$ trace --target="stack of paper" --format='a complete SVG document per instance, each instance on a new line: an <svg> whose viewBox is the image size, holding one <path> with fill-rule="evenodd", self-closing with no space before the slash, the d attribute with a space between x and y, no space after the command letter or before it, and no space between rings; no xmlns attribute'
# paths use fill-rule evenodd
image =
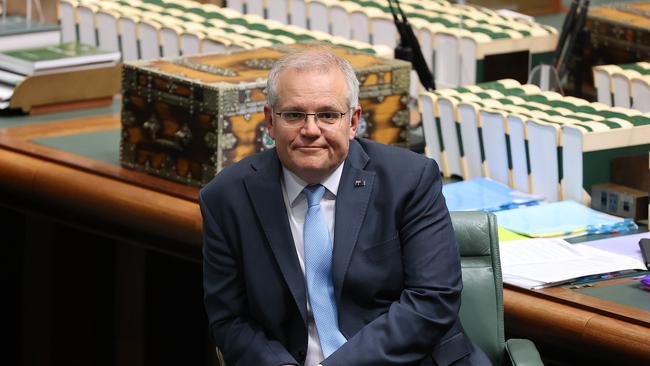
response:
<svg viewBox="0 0 650 366"><path fill-rule="evenodd" d="M640 261L643 261L643 257L639 245L640 239L646 238L650 238L650 232L644 232L635 234L614 236L602 239L586 241L582 243L586 246L621 255L633 258Z"/></svg>
<svg viewBox="0 0 650 366"><path fill-rule="evenodd" d="M644 264L639 260L605 251L582 244L571 244L561 239L540 239L500 242L500 256L502 267L503 281L508 284L530 289L547 287L568 282L581 277L621 271L645 270Z"/></svg>
<svg viewBox="0 0 650 366"><path fill-rule="evenodd" d="M592 209L573 201L560 201L541 205L496 212L498 225L515 232L532 237L546 237L561 236L584 232L604 233L609 232L622 232L637 228L633 221L606 214Z"/></svg>
<svg viewBox="0 0 650 366"><path fill-rule="evenodd" d="M541 197L520 192L513 190L506 185L487 178L477 178L444 185L442 189L449 211L465 211L480 210L493 212L537 203Z"/></svg>

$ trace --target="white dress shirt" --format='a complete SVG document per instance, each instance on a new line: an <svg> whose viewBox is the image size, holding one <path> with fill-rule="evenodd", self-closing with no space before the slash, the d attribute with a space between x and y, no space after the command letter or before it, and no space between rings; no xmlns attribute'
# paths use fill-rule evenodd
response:
<svg viewBox="0 0 650 366"><path fill-rule="evenodd" d="M308 207L306 198L302 191L308 184L283 166L283 181L282 183L284 200L288 215L291 231L294 241L300 265L304 274L305 269L304 264L304 241L303 230L304 222ZM330 237L330 242L333 242L335 218L335 202L344 163L341 163L336 170L320 183L327 189L320 204L327 223ZM309 302L307 299L308 346L305 363L305 366L317 366L323 359L323 355L315 323Z"/></svg>

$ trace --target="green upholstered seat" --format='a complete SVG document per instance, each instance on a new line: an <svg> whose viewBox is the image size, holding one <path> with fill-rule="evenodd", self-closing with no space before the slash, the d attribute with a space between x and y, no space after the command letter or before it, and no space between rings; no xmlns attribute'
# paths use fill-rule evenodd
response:
<svg viewBox="0 0 650 366"><path fill-rule="evenodd" d="M504 331L503 289L498 244L496 216L490 213L482 212L452 212L451 217L460 254L463 280L462 303L460 313L461 321L468 335L477 346L481 348L495 365L507 364L518 365L544 365L535 346L531 341L523 339L511 339L505 342Z"/></svg>

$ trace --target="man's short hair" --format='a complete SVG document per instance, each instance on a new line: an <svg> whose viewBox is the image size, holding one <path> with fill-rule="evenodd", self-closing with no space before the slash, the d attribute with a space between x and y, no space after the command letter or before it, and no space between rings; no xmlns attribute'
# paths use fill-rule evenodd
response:
<svg viewBox="0 0 650 366"><path fill-rule="evenodd" d="M323 46L304 49L289 53L276 61L268 76L267 85L267 102L271 107L275 107L277 100L277 84L279 76L281 72L288 69L303 70L317 70L321 72L326 72L337 69L342 72L346 82L348 91L348 107L353 108L358 105L359 86L359 82L351 65L348 61L338 56L329 47Z"/></svg>

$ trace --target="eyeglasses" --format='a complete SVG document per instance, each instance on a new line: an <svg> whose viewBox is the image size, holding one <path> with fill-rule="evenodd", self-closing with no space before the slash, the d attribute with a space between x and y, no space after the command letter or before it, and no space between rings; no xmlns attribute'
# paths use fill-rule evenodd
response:
<svg viewBox="0 0 650 366"><path fill-rule="evenodd" d="M297 111L283 111L274 113L279 116L286 126L291 127L302 127L306 121L308 116L314 116L316 123L320 123L324 127L333 127L349 112L325 111L313 113L309 113Z"/></svg>

